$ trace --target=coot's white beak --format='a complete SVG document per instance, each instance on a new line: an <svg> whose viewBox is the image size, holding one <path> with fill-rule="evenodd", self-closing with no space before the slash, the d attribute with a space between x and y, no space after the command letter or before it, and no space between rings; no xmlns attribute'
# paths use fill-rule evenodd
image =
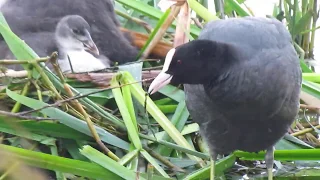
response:
<svg viewBox="0 0 320 180"><path fill-rule="evenodd" d="M169 69L169 66L172 60L172 58L175 52L175 50L173 47L167 54L165 60L164 65L162 70L158 75L153 81L149 87L148 92L150 95L156 92L164 86L170 83L171 79L172 79L173 75L171 75L165 72Z"/></svg>
<svg viewBox="0 0 320 180"><path fill-rule="evenodd" d="M158 75L153 81L149 87L148 93L151 95L152 94L156 92L164 86L170 83L171 79L172 79L172 75L162 72L161 71Z"/></svg>

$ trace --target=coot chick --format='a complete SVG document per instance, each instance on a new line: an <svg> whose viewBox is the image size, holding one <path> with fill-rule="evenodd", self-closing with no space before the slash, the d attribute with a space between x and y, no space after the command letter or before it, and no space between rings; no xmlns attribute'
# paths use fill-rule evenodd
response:
<svg viewBox="0 0 320 180"><path fill-rule="evenodd" d="M69 15L62 18L59 22L55 29L55 33L49 32L41 32L29 33L23 34L20 38L26 42L39 56L46 56L50 55L53 51L57 50L59 55L58 59L58 63L63 73L73 72L77 73L95 71L104 69L110 67L110 60L103 56L99 55L99 51L97 47L93 41L90 34L90 27L88 23L82 17L78 15ZM4 43L0 45L1 58L11 59L15 58L11 52ZM16 70L22 70L22 68L19 64L14 66L9 66L7 67ZM48 68L53 70L52 64L48 63Z"/></svg>
<svg viewBox="0 0 320 180"><path fill-rule="evenodd" d="M112 61L121 64L127 62L134 61L138 53L137 48L131 45L130 38L124 35L119 28L120 24L116 16L112 2L112 0L54 0L8 0L0 7L0 11L2 12L13 32L20 36L26 33L43 32L54 32L56 26L60 19L68 15L81 15L90 25L92 38L99 48L101 54L107 57Z"/></svg>
<svg viewBox="0 0 320 180"><path fill-rule="evenodd" d="M290 35L282 23L275 19L251 17L233 18L209 22L199 35L198 39L172 49L167 54L163 68L161 72L150 85L148 92L152 94L168 83L179 84L184 84L187 107L193 120L199 124L201 133L208 144L213 161L216 161L217 154L231 153L236 150L251 152L257 152L263 150L267 150L265 157L269 179L273 178L272 172L274 156L274 151L273 147L277 141L283 137L294 120L299 110L299 95L301 87L302 75L297 54L292 44Z"/></svg>
<svg viewBox="0 0 320 180"><path fill-rule="evenodd" d="M56 28L55 35L55 39L59 52L59 58L62 63L59 63L60 67L63 72L75 72L77 73L95 71L104 69L110 67L110 63L109 59L104 56L99 56L99 51L97 47L93 41L90 34L90 28L89 24L85 20L85 19L78 15L68 15L61 19L58 24Z"/></svg>

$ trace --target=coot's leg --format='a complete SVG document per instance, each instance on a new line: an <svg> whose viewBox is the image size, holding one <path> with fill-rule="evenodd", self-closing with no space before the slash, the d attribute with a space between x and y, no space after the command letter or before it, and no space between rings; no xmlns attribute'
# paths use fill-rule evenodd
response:
<svg viewBox="0 0 320 180"><path fill-rule="evenodd" d="M268 180L273 180L273 174L272 169L273 171L274 155L274 148L273 146L269 148L268 148L266 152L265 159L267 169L268 175Z"/></svg>
<svg viewBox="0 0 320 180"><path fill-rule="evenodd" d="M217 159L217 153L213 152L211 152L211 157L212 155L211 161L210 176L210 180L214 180L215 176L215 163Z"/></svg>

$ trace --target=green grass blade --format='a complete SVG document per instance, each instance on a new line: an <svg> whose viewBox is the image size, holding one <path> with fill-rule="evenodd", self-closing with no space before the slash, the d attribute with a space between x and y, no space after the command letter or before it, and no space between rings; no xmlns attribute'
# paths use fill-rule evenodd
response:
<svg viewBox="0 0 320 180"><path fill-rule="evenodd" d="M305 80L303 80L302 83L302 91L303 91L315 97L320 99L320 87L318 86L317 86L311 82L309 82Z"/></svg>
<svg viewBox="0 0 320 180"><path fill-rule="evenodd" d="M118 2L129 7L146 15L154 19L158 20L163 16L163 12L162 12L158 9L148 5L145 3L140 1L132 0L115 0ZM197 37L199 34L200 33L200 29L194 25L191 25L190 28L190 32L192 35ZM176 24L175 21L172 25L175 29L176 25Z"/></svg>
<svg viewBox="0 0 320 180"><path fill-rule="evenodd" d="M320 149L293 149L289 150L277 150L274 152L274 156L275 160L289 161L300 160L319 160L320 158ZM243 160L263 160L265 155L265 152L251 153L240 151L235 151L234 155L235 154L238 157Z"/></svg>
<svg viewBox="0 0 320 180"><path fill-rule="evenodd" d="M218 161L215 166L216 171L215 172L219 173L218 174L231 167L234 165L236 158L237 157L232 154ZM205 180L209 179L210 175L210 166L209 166L202 168L196 171L195 171L184 178L184 180Z"/></svg>
<svg viewBox="0 0 320 180"><path fill-rule="evenodd" d="M193 123L191 124L185 125L182 130L181 133L181 135L185 135L197 132L199 131L199 125L197 123ZM164 137L166 133L164 132L166 131L162 131L155 133L156 138L159 139L163 139L163 135ZM152 142L153 141L149 142L152 143Z"/></svg>
<svg viewBox="0 0 320 180"><path fill-rule="evenodd" d="M138 55L137 59L139 59L144 52L147 47L148 47L150 43L153 39L154 37L162 26L163 24L166 20L170 14L171 10L172 9L168 9L161 17L158 22L156 26L153 30L149 36L149 37L145 44L141 49Z"/></svg>
<svg viewBox="0 0 320 180"><path fill-rule="evenodd" d="M125 179L130 180L135 179L136 175L134 171L131 171L126 168L122 166L118 163L107 156L106 156L100 152L90 146L86 145L80 150L81 154L82 154L92 161L96 163L110 171ZM139 179L144 180L146 180L142 177L139 177Z"/></svg>
<svg viewBox="0 0 320 180"><path fill-rule="evenodd" d="M8 121L15 124L18 128L20 127L29 132L35 133L58 138L72 139L79 140L92 140L92 138L73 129L63 124L59 124L50 122L43 121L37 122L33 120L19 120L12 118L5 117L7 118L5 119L1 117L0 118L0 129L8 129L13 131L17 131L18 129L10 125L7 121Z"/></svg>
<svg viewBox="0 0 320 180"><path fill-rule="evenodd" d="M159 92L165 95L178 102L184 101L185 99L185 95L184 91L175 86L169 85L167 85L165 86L159 90Z"/></svg>
<svg viewBox="0 0 320 180"><path fill-rule="evenodd" d="M177 130L181 132L189 116L189 111L188 111L186 106L185 101L181 101L183 102L180 102L171 120L172 124L177 128ZM160 154L165 156L169 156L170 153L171 155L172 149L168 149L167 147L163 146L159 146L159 147L157 150ZM167 133L160 139L162 140L166 140L167 142L170 138L168 134Z"/></svg>
<svg viewBox="0 0 320 180"><path fill-rule="evenodd" d="M175 150L183 152L187 154L193 155L203 159L208 159L211 157L208 154L202 153L194 150L188 149L172 143L166 141L158 140L155 139L151 137L141 134L140 133L140 137L141 137L148 140L157 142L157 143L167 146L169 148L175 149Z"/></svg>
<svg viewBox="0 0 320 180"><path fill-rule="evenodd" d="M244 10L236 0L227 0L225 1L226 5L226 6L230 6L230 8L237 12L238 15L242 17L246 16L250 16L250 14Z"/></svg>
<svg viewBox="0 0 320 180"><path fill-rule="evenodd" d="M282 138L288 141L292 142L302 147L303 148L298 148L300 149L309 148L313 148L311 149L315 148L310 145L306 143L298 138L293 136L290 134L284 134L286 135Z"/></svg>
<svg viewBox="0 0 320 180"><path fill-rule="evenodd" d="M6 157L12 156L22 161L26 164L32 166L50 170L63 172L91 178L120 180L121 178L110 171L105 169L98 165L91 163L60 157L47 154L23 149L5 145L0 144L0 154L2 159Z"/></svg>
<svg viewBox="0 0 320 180"><path fill-rule="evenodd" d="M211 13L203 6L198 2L195 0L187 0L188 3L191 9L196 12L197 16L198 15L202 18L207 22L215 20L218 20L219 18Z"/></svg>
<svg viewBox="0 0 320 180"><path fill-rule="evenodd" d="M119 164L124 166L125 165L131 161L131 160L137 156L138 156L139 151L140 150L136 149L132 151L127 154L121 158L118 162Z"/></svg>
<svg viewBox="0 0 320 180"><path fill-rule="evenodd" d="M48 147L50 147L51 154L55 156L58 156L58 150L56 145L55 144ZM61 171L55 171L56 177L58 179L66 179L64 175Z"/></svg>
<svg viewBox="0 0 320 180"><path fill-rule="evenodd" d="M313 15L313 14L312 10L308 10L306 14L304 14L294 26L293 28L292 35L294 37L303 31L306 30L308 22L309 22Z"/></svg>
<svg viewBox="0 0 320 180"><path fill-rule="evenodd" d="M76 141L68 139L62 139L62 146L66 148L72 158L78 160L89 162L92 162L84 156L79 152L79 149L83 146L87 144L89 144L84 141Z"/></svg>
<svg viewBox="0 0 320 180"><path fill-rule="evenodd" d="M194 150L192 147L185 139L180 133L167 118L158 108L154 103L148 96L147 98L147 110L152 116L159 124L169 135L177 144L185 148L189 149ZM146 93L141 87L136 84L131 84L130 86L133 96L143 105L145 102L145 97L146 99L145 93ZM131 83L136 82L129 73L126 72L122 72L122 73L127 84ZM194 156L188 156L192 159L195 160L201 164L204 162L200 159Z"/></svg>
<svg viewBox="0 0 320 180"><path fill-rule="evenodd" d="M124 121L127 128L128 133L131 140L134 145L137 149L141 149L142 148L141 141L140 141L136 126L133 122L126 103L122 96L120 88L113 88L112 91L114 95L116 102L122 117ZM111 81L110 84L112 87L118 87L120 86L117 80L117 75L115 75ZM132 104L132 100L130 98L131 102ZM134 111L133 114L135 117Z"/></svg>
<svg viewBox="0 0 320 180"><path fill-rule="evenodd" d="M169 178L169 175L162 169L154 158L146 151L142 149L141 151L140 151L143 156L149 161L147 162L150 162L162 176Z"/></svg>
<svg viewBox="0 0 320 180"><path fill-rule="evenodd" d="M8 121L7 117L4 117L0 116L0 132L6 133L22 137L33 140L45 145L55 145L55 143L56 139L42 135L37 134L32 132L28 132L27 130L17 126L12 121ZM6 120L3 119L6 118Z"/></svg>
<svg viewBox="0 0 320 180"><path fill-rule="evenodd" d="M56 118L60 122L68 126L69 127L74 129L87 135L92 136L90 131L87 126L86 122L83 121L62 111L59 109L53 107L49 107L49 108L42 109L40 112L52 118ZM129 148L129 144L121 139L115 136L110 133L99 127L95 126L96 130L100 137L102 141L123 149L127 150ZM18 102L33 109L38 109L48 105L46 103L20 95L6 88L6 92L9 97Z"/></svg>

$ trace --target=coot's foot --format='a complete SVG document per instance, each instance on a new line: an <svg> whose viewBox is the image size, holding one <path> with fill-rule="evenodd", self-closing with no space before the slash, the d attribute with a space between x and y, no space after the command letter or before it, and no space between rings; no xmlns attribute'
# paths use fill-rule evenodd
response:
<svg viewBox="0 0 320 180"><path fill-rule="evenodd" d="M266 152L265 158L266 164L268 175L268 180L273 180L273 171L274 155L274 148L273 146L269 148L268 148Z"/></svg>
<svg viewBox="0 0 320 180"><path fill-rule="evenodd" d="M211 161L210 176L210 180L214 180L215 178L215 163L217 160L217 153L213 152L212 151L211 156L212 156Z"/></svg>

